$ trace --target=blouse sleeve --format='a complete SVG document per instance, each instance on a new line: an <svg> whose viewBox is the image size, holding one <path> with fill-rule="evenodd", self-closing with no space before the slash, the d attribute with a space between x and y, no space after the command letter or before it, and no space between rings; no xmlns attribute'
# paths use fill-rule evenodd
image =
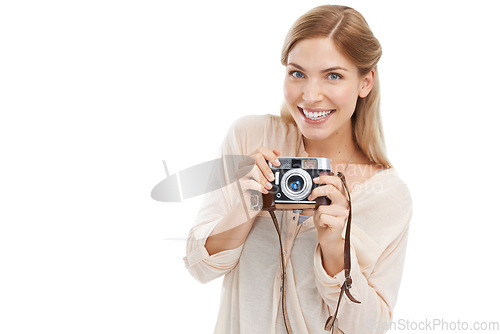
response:
<svg viewBox="0 0 500 334"><path fill-rule="evenodd" d="M380 232L387 241L372 270L368 275L361 269L356 248L351 244L351 275L353 283L350 291L354 298L361 302L361 304L351 302L347 296L343 296L339 307L338 320L339 329L346 333L385 333L392 319L392 314L396 301L401 279L408 238L409 225L412 209L411 199L407 192L400 203L392 203L397 209L385 215L387 220L384 225L390 227L385 229L381 228ZM324 269L321 258L320 247L318 243L314 257L314 264L316 283L320 294L329 307L333 316L345 277L343 270L333 277L329 276ZM385 216L374 213L374 219ZM378 250L363 249L363 251L368 252ZM387 238L389 232L393 233L391 237ZM392 198L398 197L395 193ZM382 206L381 210L388 209Z"/></svg>
<svg viewBox="0 0 500 334"><path fill-rule="evenodd" d="M194 278L203 283L208 282L218 277L227 273L235 267L241 254L243 248L243 244L239 247L235 249L225 250L210 256L205 246L206 241L210 234L217 224L222 218L197 226L190 231L187 243L187 254L184 258L185 266Z"/></svg>
<svg viewBox="0 0 500 334"><path fill-rule="evenodd" d="M250 147L256 144L251 141L255 138L262 138L254 133L262 122L262 117L246 116L235 122L228 131L218 154L221 163L214 164L211 175L211 183L220 185L216 189L205 195L194 224L189 232L184 260L186 268L194 278L203 283L208 282L231 271L237 264L243 248L243 244L235 249L225 250L210 256L205 246L206 241L215 227L240 201L239 191L232 177Z"/></svg>

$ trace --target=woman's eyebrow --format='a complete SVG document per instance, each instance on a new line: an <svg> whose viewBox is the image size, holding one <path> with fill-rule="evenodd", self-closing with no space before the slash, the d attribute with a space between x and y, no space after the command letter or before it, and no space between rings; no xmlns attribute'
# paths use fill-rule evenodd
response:
<svg viewBox="0 0 500 334"><path fill-rule="evenodd" d="M301 70L301 71L305 71L302 67L294 63L289 63L287 64L295 67Z"/></svg>
<svg viewBox="0 0 500 334"><path fill-rule="evenodd" d="M348 70L342 67L338 66L333 66L335 67L331 67L323 70L320 72L323 73L335 71L339 70L348 71Z"/></svg>
<svg viewBox="0 0 500 334"><path fill-rule="evenodd" d="M342 67L338 66L333 66L335 67L332 67L322 70L321 73L324 73L333 71L342 70L347 72L348 70ZM301 71L305 71L302 67L294 63L289 63L287 64L295 67L301 70Z"/></svg>

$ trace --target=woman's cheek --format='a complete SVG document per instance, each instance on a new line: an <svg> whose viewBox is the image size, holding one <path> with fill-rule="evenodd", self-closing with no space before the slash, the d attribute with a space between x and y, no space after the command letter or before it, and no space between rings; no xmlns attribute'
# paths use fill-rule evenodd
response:
<svg viewBox="0 0 500 334"><path fill-rule="evenodd" d="M352 102L357 100L357 97L354 101L352 98L352 93L350 89L344 88L339 88L335 89L332 89L329 94L330 99L338 109L339 108L352 105Z"/></svg>
<svg viewBox="0 0 500 334"><path fill-rule="evenodd" d="M291 104L292 103L295 101L297 95L296 90L297 92L297 87L294 87L297 85L294 85L287 80L284 85L284 96L286 101Z"/></svg>

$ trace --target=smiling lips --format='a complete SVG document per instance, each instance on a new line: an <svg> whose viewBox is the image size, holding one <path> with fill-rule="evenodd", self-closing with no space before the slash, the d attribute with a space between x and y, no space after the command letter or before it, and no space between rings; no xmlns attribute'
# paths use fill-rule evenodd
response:
<svg viewBox="0 0 500 334"><path fill-rule="evenodd" d="M324 109L314 109L308 108L306 109L299 107L298 108L306 121L310 121L308 123L312 122L315 123L321 122L325 120L332 114L337 110L335 109L328 110Z"/></svg>

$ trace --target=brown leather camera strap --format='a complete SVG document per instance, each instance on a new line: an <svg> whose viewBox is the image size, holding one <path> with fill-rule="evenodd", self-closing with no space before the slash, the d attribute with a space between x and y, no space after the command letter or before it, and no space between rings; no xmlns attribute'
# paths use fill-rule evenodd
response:
<svg viewBox="0 0 500 334"><path fill-rule="evenodd" d="M340 178L347 195L349 207L349 212L346 224L346 229L344 247L344 266L345 280L342 285L339 297L334 314L328 318L325 324L325 330L332 330L332 334L333 333L338 321L337 317L340 304L344 292L350 300L355 303L362 303L355 299L349 291L352 286L352 279L350 275L351 268L350 245L350 235L352 215L352 209L351 198L349 190L343 173L339 172L334 175Z"/></svg>
<svg viewBox="0 0 500 334"><path fill-rule="evenodd" d="M335 313L328 318L325 324L325 330L333 332L338 321L337 317L341 299L344 293L345 293L350 300L355 303L360 303L351 294L349 290L352 285L352 279L350 275L351 266L350 255L350 234L352 214L352 209L350 193L343 173L339 172L335 174L331 173L329 175L335 175L340 178L348 198L349 208L349 212L346 224L346 228L344 248L344 264L345 280L342 285L338 301L336 307ZM286 267L280 230L278 224L277 219L273 210L269 210L269 211L277 232L280 244L280 248L282 268L281 291L283 316L287 333L292 334L292 331L287 312L286 301Z"/></svg>
<svg viewBox="0 0 500 334"><path fill-rule="evenodd" d="M289 320L287 312L286 301L286 266L284 254L282 241L281 234L278 224L277 219L275 215L274 210L270 210L269 212L271 216L278 235L280 245L281 263L282 270L281 285L280 292L281 290L282 306L283 316L286 330L288 334L292 334L291 326Z"/></svg>

